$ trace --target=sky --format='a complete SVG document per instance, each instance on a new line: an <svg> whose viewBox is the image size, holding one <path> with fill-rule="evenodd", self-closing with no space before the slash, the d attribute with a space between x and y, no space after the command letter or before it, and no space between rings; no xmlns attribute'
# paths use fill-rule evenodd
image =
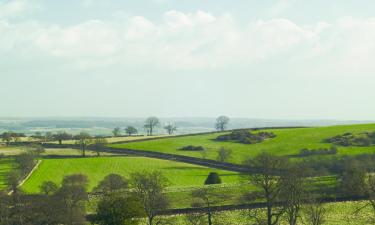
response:
<svg viewBox="0 0 375 225"><path fill-rule="evenodd" d="M266 0L262 1L250 0L93 0L0 0L0 117L57 117L143 117L153 115L163 117L212 117L221 116L273 119L326 119L349 120L375 120L375 62L375 0L313 0Z"/></svg>

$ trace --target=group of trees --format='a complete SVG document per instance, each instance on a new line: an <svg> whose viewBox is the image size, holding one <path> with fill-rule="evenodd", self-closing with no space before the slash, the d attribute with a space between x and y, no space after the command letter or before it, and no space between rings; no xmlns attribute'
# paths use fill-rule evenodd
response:
<svg viewBox="0 0 375 225"><path fill-rule="evenodd" d="M251 201L261 198L265 200L266 213L265 217L255 214L252 210L251 217L256 219L261 224L274 225L279 224L281 217L291 225L296 225L298 220L303 218L307 224L318 225L323 224L325 216L325 210L321 201L327 198L334 191L336 197L350 197L367 199L371 207L375 199L375 176L364 169L358 161L354 159L347 160L344 164L344 167L338 175L337 183L336 187L330 190L328 189L314 188L314 183L309 174L310 167L303 163L293 163L289 161L284 157L274 156L267 153L263 153L253 158L245 161L244 165L250 168L256 168L257 172L248 174L249 180L260 191L251 193L247 199ZM374 217L375 219L375 208L373 208Z"/></svg>
<svg viewBox="0 0 375 225"><path fill-rule="evenodd" d="M247 130L235 130L228 134L219 135L215 140L220 141L227 141L238 142L244 144L253 144L262 142L266 139L274 138L277 136L271 132L264 132L252 133Z"/></svg>
<svg viewBox="0 0 375 225"><path fill-rule="evenodd" d="M158 117L152 116L153 117L149 117L145 120L143 128L148 136L152 136L154 133L156 128L161 126L160 125L160 121ZM220 131L224 131L227 127L229 123L230 119L226 116L221 116L216 119L215 128ZM163 128L164 128L169 135L172 135L176 130L177 132L177 127L174 123L170 122L165 124ZM136 128L129 126L125 128L125 132L130 136L137 133L138 132ZM117 126L112 132L114 136L120 136L121 134L121 129Z"/></svg>
<svg viewBox="0 0 375 225"><path fill-rule="evenodd" d="M147 132L145 133L149 136L152 136L154 133L156 128L160 126L160 120L156 117L149 117L145 120L143 128ZM164 128L169 135L172 135L177 129L176 125L174 123L168 122L164 127ZM138 133L138 131L135 127L131 126L127 126L124 130L127 135L130 136L131 136ZM115 128L114 128L112 132L115 137L121 136L121 128L117 127Z"/></svg>
<svg viewBox="0 0 375 225"><path fill-rule="evenodd" d="M61 187L51 182L47 182L42 185L41 188L42 193L38 195L26 195L19 191L14 191L12 195L8 195L5 193L0 193L0 225L7 225L11 224L18 225L49 224L84 224L86 215L86 202L88 198L87 190L88 181L86 177L82 175L71 175L64 178Z"/></svg>
<svg viewBox="0 0 375 225"><path fill-rule="evenodd" d="M20 138L25 137L27 136L23 133L9 132L3 132L0 136L0 137L3 141L4 142L8 145L12 142L16 142L20 141Z"/></svg>
<svg viewBox="0 0 375 225"><path fill-rule="evenodd" d="M75 174L64 177L61 186L49 181L43 183L40 187L40 194L36 195L26 195L16 189L11 196L4 193L0 193L0 225L32 225L39 224L58 225L63 224L76 225L87 224L87 214L86 207L89 196L87 190L89 182L87 176L80 174ZM160 212L164 210L169 206L169 202L165 194L165 189L169 181L159 172L140 172L132 174L130 180L116 174L111 174L104 178L94 190L98 200L95 214L89 217L93 224L108 225L133 224L138 224L142 218L146 217L149 225L160 224L161 218L157 218Z"/></svg>

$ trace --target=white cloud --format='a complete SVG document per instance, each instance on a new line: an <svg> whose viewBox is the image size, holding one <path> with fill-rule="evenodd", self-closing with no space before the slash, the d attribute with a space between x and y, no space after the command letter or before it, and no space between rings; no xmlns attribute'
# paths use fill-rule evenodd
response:
<svg viewBox="0 0 375 225"><path fill-rule="evenodd" d="M320 22L313 24L299 25L287 19L277 19L252 21L244 25L237 23L235 19L229 15L215 15L202 11L194 13L185 13L177 11L168 11L163 16L163 20L157 23L140 16L136 16L126 20L120 19L108 21L92 20L69 26L62 26L54 24L32 23L23 22L15 23L0 21L0 51L12 51L24 49L25 55L29 54L32 59L36 50L38 55L45 54L45 57L53 57L87 69L98 66L123 65L145 65L159 67L165 69L212 69L230 67L249 66L255 63L271 60L276 57L286 62L302 63L306 61L320 60L332 67L373 68L371 59L375 57L375 19L358 19L350 18L342 19L332 23Z"/></svg>
<svg viewBox="0 0 375 225"><path fill-rule="evenodd" d="M29 1L23 0L9 0L11 1L1 2L0 3L0 18L11 18L24 15L24 14L32 11L38 8L39 7L35 4L33 4Z"/></svg>

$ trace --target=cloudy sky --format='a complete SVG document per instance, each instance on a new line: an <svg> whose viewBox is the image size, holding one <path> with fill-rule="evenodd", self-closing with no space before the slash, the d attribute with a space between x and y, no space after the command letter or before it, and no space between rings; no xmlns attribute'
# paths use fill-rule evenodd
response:
<svg viewBox="0 0 375 225"><path fill-rule="evenodd" d="M375 120L375 1L371 0L316 0L312 1L304 0L144 0L0 0L0 93L1 99L0 116L88 116L139 117L154 115L163 117L186 116L215 116L223 114L234 117L286 119L338 119Z"/></svg>

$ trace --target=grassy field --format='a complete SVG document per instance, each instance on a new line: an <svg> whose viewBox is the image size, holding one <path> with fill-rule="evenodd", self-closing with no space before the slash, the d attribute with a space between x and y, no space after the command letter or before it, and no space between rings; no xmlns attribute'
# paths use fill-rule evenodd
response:
<svg viewBox="0 0 375 225"><path fill-rule="evenodd" d="M372 221L373 215L370 207L366 207L362 210L358 212L355 211L361 207L365 206L366 202L344 202L340 203L329 203L324 206L326 211L325 216L325 225L370 225L375 223ZM243 210L238 211L229 211L217 213L214 214L213 219L214 224L227 225L246 225L255 224L254 220L248 217L250 211ZM187 225L190 223L186 223L186 215L179 215L181 216L166 217L165 220L169 220L172 224L179 225ZM298 224L308 224L302 215L302 219L299 219ZM287 225L284 217L281 221L280 225Z"/></svg>
<svg viewBox="0 0 375 225"><path fill-rule="evenodd" d="M8 174L14 167L15 166L12 158L4 157L5 158L0 158L0 190L4 189L7 185L7 176Z"/></svg>
<svg viewBox="0 0 375 225"><path fill-rule="evenodd" d="M63 177L67 175L80 173L88 176L90 182L89 187L90 191L94 187L107 175L111 173L116 173L128 177L131 172L144 171L159 170L169 179L171 187L176 188L184 187L199 186L203 184L209 172L218 172L221 176L224 183L236 183L240 182L240 177L237 173L213 169L182 163L163 160L135 157L93 157L91 158L75 158L53 159L44 159L39 167L26 182L22 187L23 190L30 193L35 193L39 191L39 187L43 181L53 181L57 183L61 183Z"/></svg>
<svg viewBox="0 0 375 225"><path fill-rule="evenodd" d="M219 142L214 140L219 134L215 133L211 134L198 135L145 141L120 144L112 144L109 146L120 148L128 148L138 150L148 150L166 153L176 154L202 158L202 153L195 151L183 151L179 150L181 147L189 145L203 146L207 153L206 157L210 159L216 159L218 148L225 147L233 150L233 156L229 161L235 163L240 163L245 159L256 155L263 151L266 151L278 155L294 155L304 148L312 149L323 148L328 148L332 145L324 142L325 139L348 132L357 133L368 131L375 131L375 124L365 124L363 125L352 125L310 128L286 129L281 129L267 130L277 135L277 137L257 144L245 144L229 142ZM368 153L375 153L375 146L365 147L344 147L338 146L338 155L350 155Z"/></svg>
<svg viewBox="0 0 375 225"><path fill-rule="evenodd" d="M156 135L154 136L130 136L112 137L108 137L104 139L106 139L108 143L122 142L129 141L133 141L147 139L152 139L162 137L168 136L166 135ZM63 141L63 144L74 144L78 141L74 140L67 140ZM58 141L51 141L47 143L51 143L58 144Z"/></svg>

